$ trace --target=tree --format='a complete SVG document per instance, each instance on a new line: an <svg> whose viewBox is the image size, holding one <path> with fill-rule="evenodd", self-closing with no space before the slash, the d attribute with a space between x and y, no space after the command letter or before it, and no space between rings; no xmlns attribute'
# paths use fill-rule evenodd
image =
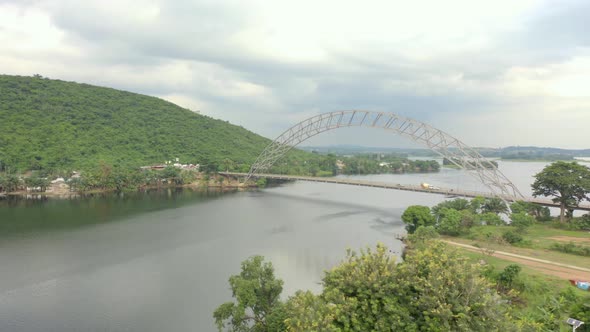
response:
<svg viewBox="0 0 590 332"><path fill-rule="evenodd" d="M430 226L435 224L435 220L434 216L430 212L430 208L426 206L414 205L407 208L402 215L402 220L406 225L406 229L409 234L411 234L420 226Z"/></svg>
<svg viewBox="0 0 590 332"><path fill-rule="evenodd" d="M328 305L322 296L315 295L309 291L297 291L287 302L285 306L288 317L285 322L289 331L296 332L318 331L333 332L337 332L341 331L333 324L334 317L332 313L334 308Z"/></svg>
<svg viewBox="0 0 590 332"><path fill-rule="evenodd" d="M505 202L501 199L497 197L492 197L494 198L490 198L486 199L482 207L482 212L486 213L487 212L495 213L497 214L506 213L508 212L508 208Z"/></svg>
<svg viewBox="0 0 590 332"><path fill-rule="evenodd" d="M490 225L500 226L501 225L505 225L505 222L497 214L489 212L478 215L478 218L481 224Z"/></svg>
<svg viewBox="0 0 590 332"><path fill-rule="evenodd" d="M455 249L450 248L440 241L434 241L422 250L410 251L406 256L404 262L399 265L395 281L402 286L401 296L403 301L409 308L412 319L421 331L510 331L515 330L512 319L506 315L505 306L499 304L501 300L498 294L492 290L492 285L482 275L482 266L472 264Z"/></svg>
<svg viewBox="0 0 590 332"><path fill-rule="evenodd" d="M505 291L511 289L521 270L521 266L514 264L509 264L503 271L498 274L497 279L497 284L498 288Z"/></svg>
<svg viewBox="0 0 590 332"><path fill-rule="evenodd" d="M510 210L514 213L525 213L529 215L534 217L537 221L546 221L550 220L550 212L549 208L542 206L538 204L521 201L517 201L510 205Z"/></svg>
<svg viewBox="0 0 590 332"><path fill-rule="evenodd" d="M174 166L166 166L161 172L161 177L167 181L168 183L178 185L182 184L183 179L181 175L181 170L178 168Z"/></svg>
<svg viewBox="0 0 590 332"><path fill-rule="evenodd" d="M238 303L228 302L221 305L214 311L213 316L220 331L227 327L232 331L272 332L284 330L281 323L285 320L283 306L279 299L283 284L282 279L276 279L274 275L274 268L270 262L263 262L263 256L254 256L241 263L241 274L230 276L229 281L233 296Z"/></svg>
<svg viewBox="0 0 590 332"><path fill-rule="evenodd" d="M440 212L439 219L436 228L439 233L454 236L459 235L463 229L462 225L463 215L458 211L454 209L443 208Z"/></svg>
<svg viewBox="0 0 590 332"><path fill-rule="evenodd" d="M540 172L535 175L535 180L532 186L534 197L541 196L553 196L553 202L560 204L560 221L565 222L565 209L576 206L584 199L589 200L588 194L590 193L590 169L575 162L570 163L566 162L558 161L546 167Z"/></svg>
<svg viewBox="0 0 590 332"><path fill-rule="evenodd" d="M5 174L0 180L3 183L0 183L0 187L2 187L5 192L12 192L18 190L21 185L21 180L17 175L13 174Z"/></svg>
<svg viewBox="0 0 590 332"><path fill-rule="evenodd" d="M406 249L409 244L413 246L417 244L423 244L429 240L438 238L439 234L434 226L419 226L413 234L408 235L408 240L406 244Z"/></svg>
<svg viewBox="0 0 590 332"><path fill-rule="evenodd" d="M468 200L460 198L456 198L458 199L444 201L438 204L432 208L432 212L435 216L439 216L441 210L445 208L449 209L453 209L459 211L470 209L470 203Z"/></svg>
<svg viewBox="0 0 590 332"><path fill-rule="evenodd" d="M482 206L483 206L485 202L485 198L481 196L478 196L474 198L469 202L469 209L474 213L481 213Z"/></svg>
<svg viewBox="0 0 590 332"><path fill-rule="evenodd" d="M288 331L416 331L417 329L404 302L405 298L401 294L401 287L396 281L396 265L395 260L384 245L378 244L374 251L370 249L362 250L359 254L351 250L347 251L347 257L343 263L327 272L323 280L324 289L318 297L308 293L301 293L289 300L287 306L289 310L287 322Z"/></svg>
<svg viewBox="0 0 590 332"><path fill-rule="evenodd" d="M232 171L235 165L235 162L232 160L228 158L225 158L222 162L223 169L227 172L231 169Z"/></svg>
<svg viewBox="0 0 590 332"><path fill-rule="evenodd" d="M500 299L493 286L481 276L481 266L471 264L455 250L438 241L427 241L418 249L410 250L403 263L396 264L384 245L378 245L374 251L369 249L359 252L349 251L346 259L342 264L327 272L323 280L324 288L321 294L316 296L308 292L299 292L287 302L287 326L289 331L510 331L515 329L511 318L505 314L505 306L499 305Z"/></svg>
<svg viewBox="0 0 590 332"><path fill-rule="evenodd" d="M48 179L40 177L37 173L33 173L30 177L24 179L24 180L26 187L31 188L32 191L38 191L45 192L50 183Z"/></svg>
<svg viewBox="0 0 590 332"><path fill-rule="evenodd" d="M527 213L529 209L529 203L522 201L517 201L511 204L510 205L510 209L512 213Z"/></svg>
<svg viewBox="0 0 590 332"><path fill-rule="evenodd" d="M513 213L510 215L511 225L518 228L521 231L534 224L535 218L527 214L524 212L520 212L518 213Z"/></svg>

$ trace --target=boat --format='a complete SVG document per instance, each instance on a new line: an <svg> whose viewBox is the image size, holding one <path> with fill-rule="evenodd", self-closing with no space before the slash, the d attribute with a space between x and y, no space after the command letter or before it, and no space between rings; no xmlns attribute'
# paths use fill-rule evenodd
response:
<svg viewBox="0 0 590 332"><path fill-rule="evenodd" d="M577 287L578 288L583 290L590 291L590 281L571 280L571 279L569 280L572 285Z"/></svg>

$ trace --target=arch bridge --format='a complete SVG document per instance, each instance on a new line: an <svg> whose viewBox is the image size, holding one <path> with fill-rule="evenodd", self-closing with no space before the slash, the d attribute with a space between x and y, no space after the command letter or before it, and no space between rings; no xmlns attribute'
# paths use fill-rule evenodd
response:
<svg viewBox="0 0 590 332"><path fill-rule="evenodd" d="M327 131L348 127L366 127L380 129L405 137L430 149L440 156L447 159L460 168L467 170L488 188L492 194L506 201L514 201L524 199L523 195L513 183L493 164L472 148L450 135L425 123L393 113L361 110L346 110L320 114L301 121L285 131L262 151L246 176L245 181L256 175L263 173L290 150L302 142L312 137Z"/></svg>

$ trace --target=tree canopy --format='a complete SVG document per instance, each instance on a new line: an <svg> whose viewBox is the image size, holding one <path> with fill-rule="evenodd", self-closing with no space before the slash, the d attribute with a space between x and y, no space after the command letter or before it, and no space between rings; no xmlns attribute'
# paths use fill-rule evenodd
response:
<svg viewBox="0 0 590 332"><path fill-rule="evenodd" d="M346 260L342 264L327 272L323 282L324 288L321 294L316 296L310 293L298 293L290 300L286 323L290 331L492 331L510 331L515 329L510 319L506 319L504 306L498 305L500 298L493 290L492 285L480 275L479 267L470 264L454 250L448 248L441 242L435 241L418 250L412 250L406 257L404 262L397 264L389 255L386 248L379 244L375 250L365 250L358 253L349 250Z"/></svg>
<svg viewBox="0 0 590 332"><path fill-rule="evenodd" d="M237 302L228 302L221 305L214 311L214 317L219 330L228 327L233 331L271 332L279 330L285 317L281 317L282 307L279 297L282 291L283 281L275 278L273 265L268 262L263 262L263 256L254 256L243 262L241 268L241 273L230 277L229 281L233 296Z"/></svg>
<svg viewBox="0 0 590 332"><path fill-rule="evenodd" d="M430 226L434 225L436 221L434 216L430 212L430 208L426 206L414 205L408 207L404 212L401 217L402 221L406 224L406 229L409 234L412 234L418 227L423 226Z"/></svg>
<svg viewBox="0 0 590 332"><path fill-rule="evenodd" d="M535 180L532 186L534 197L543 196L554 197L553 201L560 204L560 219L563 223L566 208L576 206L583 200L590 200L588 194L590 194L590 168L579 164L575 162L568 162L558 161L547 166L540 172L535 175Z"/></svg>

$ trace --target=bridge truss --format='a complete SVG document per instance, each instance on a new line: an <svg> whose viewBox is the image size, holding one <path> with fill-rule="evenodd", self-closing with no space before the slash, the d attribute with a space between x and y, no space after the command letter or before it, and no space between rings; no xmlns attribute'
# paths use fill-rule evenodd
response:
<svg viewBox="0 0 590 332"><path fill-rule="evenodd" d="M309 118L298 123L285 131L263 150L251 168L246 178L246 182L254 174L261 173L269 168L290 150L302 142L325 131L346 127L366 127L383 129L408 138L426 147L461 168L467 170L492 191L492 193L506 201L513 201L525 198L513 183L493 164L475 150L448 134L427 124L413 119L400 116L395 113L355 110L339 111L320 114Z"/></svg>

